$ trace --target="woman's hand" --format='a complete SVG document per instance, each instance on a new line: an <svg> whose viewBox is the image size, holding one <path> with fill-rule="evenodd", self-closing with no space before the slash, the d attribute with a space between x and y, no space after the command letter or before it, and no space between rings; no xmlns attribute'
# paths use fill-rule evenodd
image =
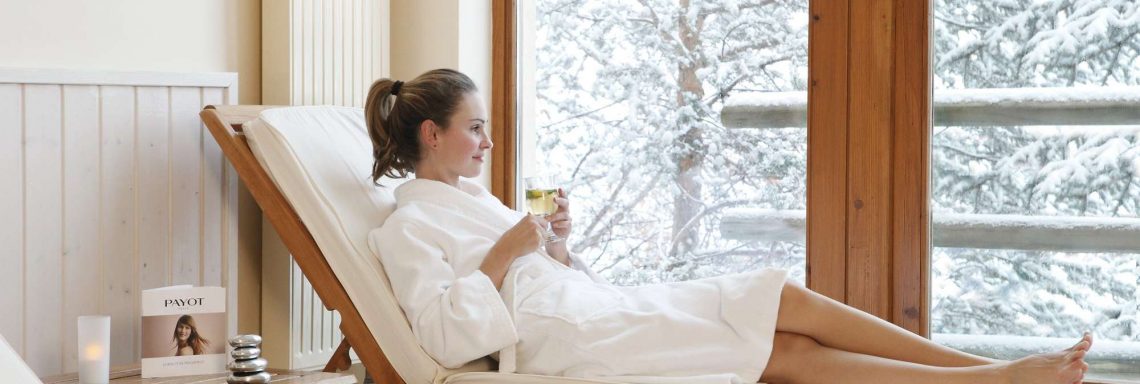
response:
<svg viewBox="0 0 1140 384"><path fill-rule="evenodd" d="M558 208L553 214L546 216L546 221L548 221L554 234L563 239L567 239L571 233L572 225L572 221L569 210L570 203L563 189L558 188L558 196L553 199Z"/></svg>
<svg viewBox="0 0 1140 384"><path fill-rule="evenodd" d="M498 253L504 256L510 260L534 252L541 246L543 241L542 230L546 225L546 221L540 217L528 214L504 233L491 249L491 253Z"/></svg>
<svg viewBox="0 0 1140 384"><path fill-rule="evenodd" d="M550 223L551 231L563 240L556 242L546 244L545 248L548 254L557 260L567 265L570 265L569 253L567 246L567 241L572 229L572 221L569 211L570 204L563 189L559 188L558 192L558 196L554 198L554 202L558 207L555 213L547 216L546 220Z"/></svg>
<svg viewBox="0 0 1140 384"><path fill-rule="evenodd" d="M505 277L511 263L518 257L534 252L542 245L543 239L542 230L546 225L546 221L541 218L529 214L505 232L491 248L480 266L480 270L490 278L497 289L501 288L502 282Z"/></svg>

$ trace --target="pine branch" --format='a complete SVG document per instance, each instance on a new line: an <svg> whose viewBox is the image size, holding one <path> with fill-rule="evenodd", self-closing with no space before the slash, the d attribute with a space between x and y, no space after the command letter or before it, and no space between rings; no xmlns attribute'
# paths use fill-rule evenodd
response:
<svg viewBox="0 0 1140 384"><path fill-rule="evenodd" d="M586 117L618 104L622 101L614 101L608 104L594 109L589 111L583 112L577 114L563 119L556 122L550 123L542 126L541 129L548 129L552 127L566 122L584 117Z"/></svg>
<svg viewBox="0 0 1140 384"><path fill-rule="evenodd" d="M988 160L994 162L1001 160L995 157L974 153L964 149L948 144L942 144L936 144L935 147L952 151L972 158Z"/></svg>
<svg viewBox="0 0 1140 384"><path fill-rule="evenodd" d="M974 24L970 24L952 19L951 18L940 13L935 12L934 15L934 19L941 21L963 28L977 30L987 30L993 27L992 26L978 25Z"/></svg>

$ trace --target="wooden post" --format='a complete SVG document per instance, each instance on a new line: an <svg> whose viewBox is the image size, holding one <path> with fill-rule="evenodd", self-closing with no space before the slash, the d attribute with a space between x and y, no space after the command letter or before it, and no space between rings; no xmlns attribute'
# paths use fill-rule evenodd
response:
<svg viewBox="0 0 1140 384"><path fill-rule="evenodd" d="M810 288L925 336L929 334L928 272L929 261L928 154L931 121L930 114L929 43L930 1L896 0L812 1L809 40L810 75L808 122L808 282Z"/></svg>
<svg viewBox="0 0 1140 384"><path fill-rule="evenodd" d="M517 115L516 111L517 67L516 30L516 4L514 0L493 0L492 7L493 18L492 37L493 41L491 99L491 135L494 146L492 153L492 178L491 193L509 207L515 207L515 183L517 171Z"/></svg>
<svg viewBox="0 0 1140 384"><path fill-rule="evenodd" d="M810 289L842 302L847 300L846 251L847 241L846 192L847 188L848 84L848 0L836 1L810 1L809 62L809 82L808 97L811 107L808 111L807 240L807 284Z"/></svg>

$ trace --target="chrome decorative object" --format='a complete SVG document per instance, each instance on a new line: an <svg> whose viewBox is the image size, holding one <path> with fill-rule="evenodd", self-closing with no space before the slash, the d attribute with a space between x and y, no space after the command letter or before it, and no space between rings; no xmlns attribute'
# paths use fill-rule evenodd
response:
<svg viewBox="0 0 1140 384"><path fill-rule="evenodd" d="M231 352L231 356L236 360L244 360L255 359L259 357L261 352L260 348L256 347L242 347L240 348L236 348Z"/></svg>
<svg viewBox="0 0 1140 384"><path fill-rule="evenodd" d="M268 363L264 358L260 358L260 349L261 337L257 335L238 335L229 339L229 344L234 348L231 354L234 360L226 366L232 372L226 382L230 384L261 384L270 382L271 375L265 371Z"/></svg>
<svg viewBox="0 0 1140 384"><path fill-rule="evenodd" d="M246 335L237 335L229 339L229 344L235 348L250 347L257 347L262 343L262 339L259 335L250 334Z"/></svg>
<svg viewBox="0 0 1140 384"><path fill-rule="evenodd" d="M257 359L243 360L236 360L228 365L228 369L234 372L253 373L264 371L267 367L267 361L262 358L255 358Z"/></svg>
<svg viewBox="0 0 1140 384"><path fill-rule="evenodd" d="M269 383L271 379L271 375L266 372L260 372L250 375L242 376L238 376L232 373L227 379L227 384L237 384L241 383L250 384L256 384Z"/></svg>

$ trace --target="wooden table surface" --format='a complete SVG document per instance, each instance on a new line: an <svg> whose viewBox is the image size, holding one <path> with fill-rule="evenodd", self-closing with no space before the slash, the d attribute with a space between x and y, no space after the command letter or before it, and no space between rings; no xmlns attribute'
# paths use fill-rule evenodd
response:
<svg viewBox="0 0 1140 384"><path fill-rule="evenodd" d="M141 374L141 369L139 365L112 368L110 375L110 383L115 384L224 384L228 373L188 376L142 379ZM271 382L275 384L353 384L357 383L355 376L350 373L339 373L296 371L273 369L267 369L272 376ZM79 383L77 373L70 373L41 378L44 384L72 384Z"/></svg>

